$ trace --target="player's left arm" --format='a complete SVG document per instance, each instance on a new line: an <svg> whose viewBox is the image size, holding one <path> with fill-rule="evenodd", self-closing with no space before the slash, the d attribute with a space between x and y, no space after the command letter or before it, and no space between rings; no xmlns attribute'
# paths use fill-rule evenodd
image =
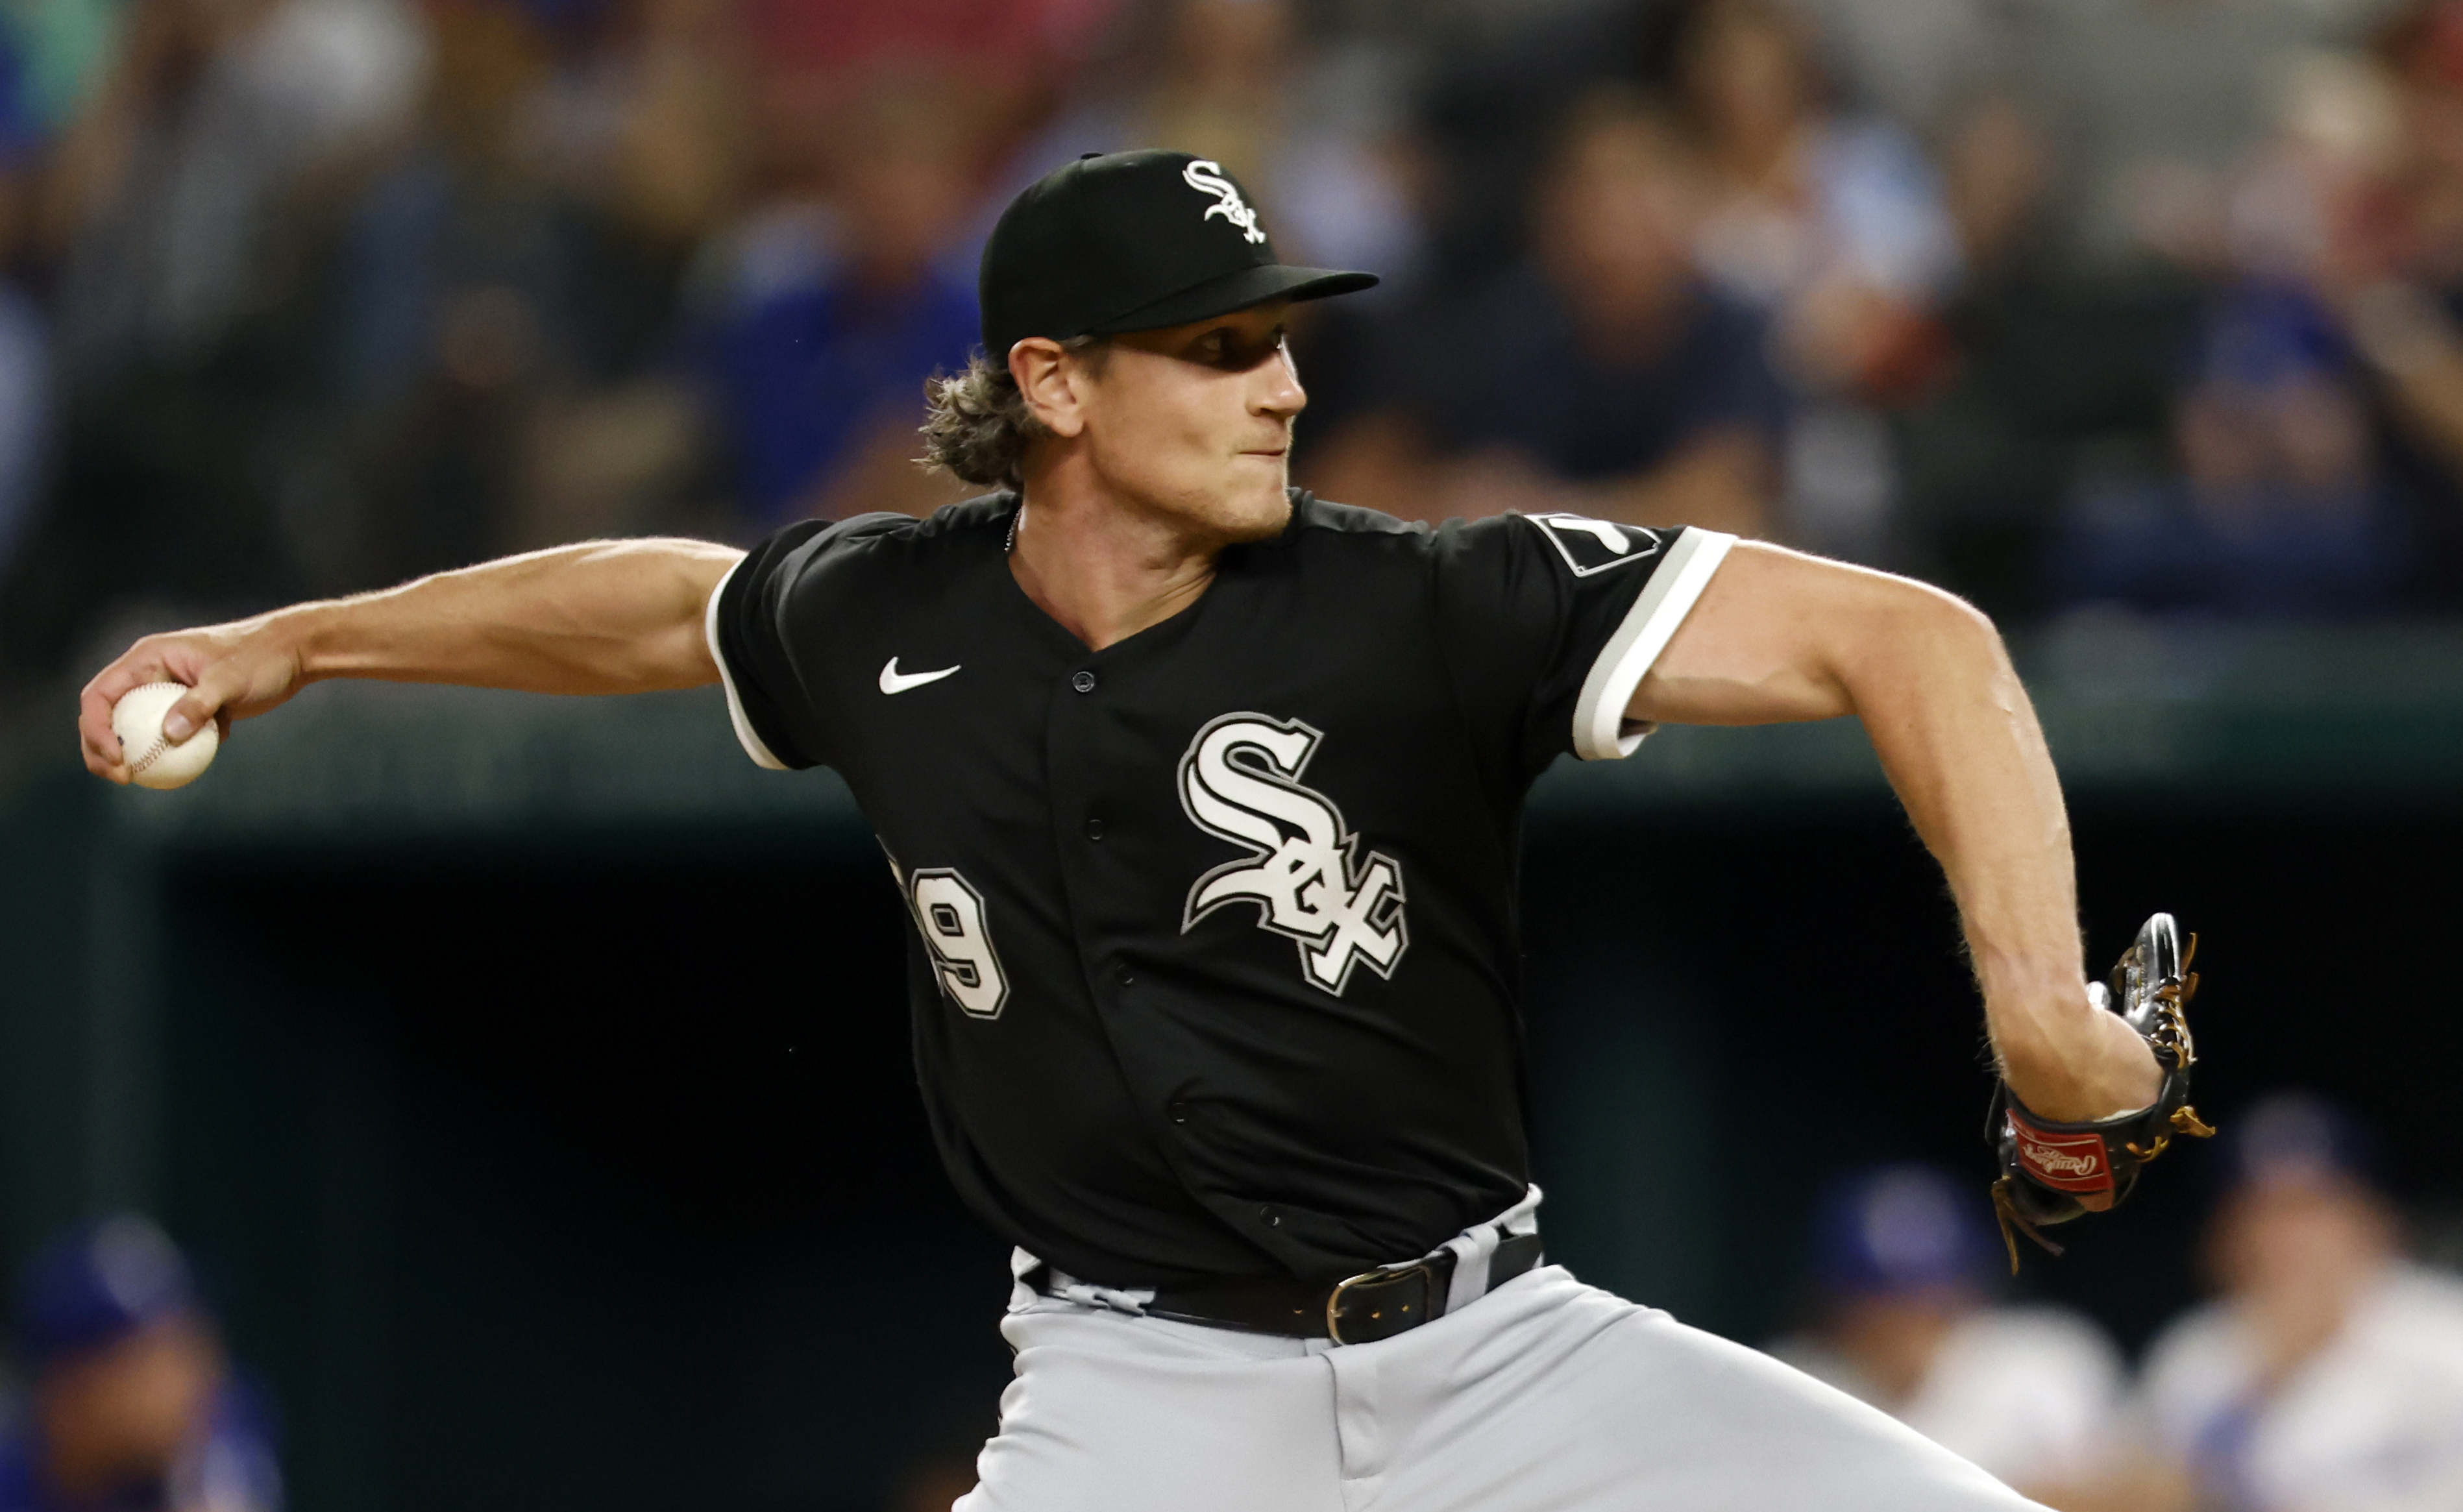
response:
<svg viewBox="0 0 2463 1512"><path fill-rule="evenodd" d="M1991 621L1957 597L1909 580L1748 541L1733 548L1628 702L1629 718L1673 724L1749 724L1859 716L1917 832L1949 875L1984 998L1988 1026L2007 1080L2028 1107L2052 1119L2083 1120L2145 1107L2156 1099L2161 1073L2143 1038L2117 1015L2093 1006L2086 988L2069 828L2058 779L2031 702Z"/></svg>

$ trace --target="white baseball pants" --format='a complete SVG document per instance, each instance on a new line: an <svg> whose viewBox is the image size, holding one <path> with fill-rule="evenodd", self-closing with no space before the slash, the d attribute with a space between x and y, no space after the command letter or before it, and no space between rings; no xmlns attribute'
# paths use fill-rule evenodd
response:
<svg viewBox="0 0 2463 1512"><path fill-rule="evenodd" d="M1559 1266L1543 1266L1429 1324L1387 1341L1347 1347L1169 1322L1067 1300L1038 1297L1010 1312L1002 1330L1016 1352L1015 1379L1003 1395L999 1430L979 1457L980 1484L952 1512L2016 1512L2036 1504L1878 1411L1766 1356L1578 1282Z"/></svg>

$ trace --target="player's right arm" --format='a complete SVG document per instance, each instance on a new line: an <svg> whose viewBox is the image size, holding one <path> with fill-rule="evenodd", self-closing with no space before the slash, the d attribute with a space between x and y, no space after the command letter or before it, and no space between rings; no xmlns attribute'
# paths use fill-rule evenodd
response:
<svg viewBox="0 0 2463 1512"><path fill-rule="evenodd" d="M191 686L165 720L166 732L179 741L208 719L242 720L273 709L310 682L343 677L570 694L617 694L693 687L720 680L703 628L708 599L743 553L730 547L681 538L589 542L514 556L353 597L301 604L225 624L143 637L93 679L83 690L78 728L88 769L118 784L130 781L109 716L114 703L132 687L167 680Z"/></svg>
<svg viewBox="0 0 2463 1512"><path fill-rule="evenodd" d="M1920 837L1941 864L1958 904L1994 1046L2006 1080L2030 1108L2060 1120L2096 1120L2150 1105L2160 1092L2161 1069L2141 1034L2087 996L2070 832L2058 777L2031 702L1994 626L1972 606L1921 583L1755 543L1739 544L1631 697L1632 719L1736 725L1858 716Z"/></svg>

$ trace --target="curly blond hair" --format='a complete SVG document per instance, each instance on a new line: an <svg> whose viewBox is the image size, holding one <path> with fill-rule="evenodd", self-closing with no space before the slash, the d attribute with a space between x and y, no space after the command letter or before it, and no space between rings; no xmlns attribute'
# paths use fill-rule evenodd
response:
<svg viewBox="0 0 2463 1512"><path fill-rule="evenodd" d="M1033 414L1010 370L978 350L959 375L936 375L926 381L927 418L920 429L926 450L920 464L944 469L965 482L985 486L1022 488L1022 459L1029 441L1050 433ZM1082 353L1102 348L1106 337L1082 335L1060 343L1066 352Z"/></svg>

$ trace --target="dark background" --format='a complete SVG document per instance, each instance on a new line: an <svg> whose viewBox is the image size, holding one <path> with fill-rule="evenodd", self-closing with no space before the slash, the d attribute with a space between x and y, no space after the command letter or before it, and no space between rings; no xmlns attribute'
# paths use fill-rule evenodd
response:
<svg viewBox="0 0 2463 1512"><path fill-rule="evenodd" d="M839 812L781 823L552 820L508 837L484 826L377 824L147 831L125 802L64 775L26 784L7 836L13 1247L85 1189L132 1180L197 1256L237 1348L282 1402L301 1507L883 1506L916 1465L963 1457L989 1425L1009 1361L994 1328L1007 1287L1005 1246L957 1206L937 1170L911 1084L901 915L869 842ZM1552 1255L1587 1278L1736 1338L1762 1340L1795 1316L1809 1198L1824 1176L1881 1157L1922 1156L1987 1181L1981 1034L1939 875L1877 787L1765 793L1757 800L1618 801L1552 776L1534 819L1525 875L1536 1131ZM2454 1196L2441 1123L2449 1054L2436 994L2459 813L2452 800L2359 783L2323 802L2279 792L2206 803L2089 790L2077 813L2089 942L2098 961L2121 949L2146 911L2167 906L2202 935L2199 1106L2221 1123L2262 1090L2311 1085L2365 1109L2384 1137L2391 1184L2435 1228ZM2078 1230L2066 1260L2030 1253L2017 1289L2077 1302L2133 1348L2193 1296L2203 1152L2169 1156L2128 1209ZM73 1040L78 988L58 964L77 939L151 960L142 1153L111 1176L100 1039ZM129 857L119 874L67 863L70 843ZM1650 746L1618 792L1648 799ZM43 958L73 989L46 995L29 965Z"/></svg>

